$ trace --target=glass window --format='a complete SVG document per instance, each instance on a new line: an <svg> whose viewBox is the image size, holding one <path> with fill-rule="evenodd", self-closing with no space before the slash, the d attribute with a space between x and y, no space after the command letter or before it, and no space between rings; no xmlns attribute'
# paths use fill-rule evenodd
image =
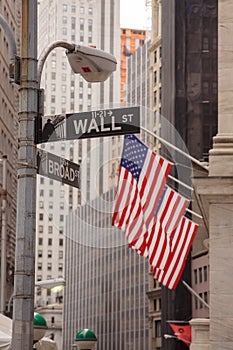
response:
<svg viewBox="0 0 233 350"><path fill-rule="evenodd" d="M205 266L203 267L204 281L206 282L208 279L208 271L207 266Z"/></svg>
<svg viewBox="0 0 233 350"><path fill-rule="evenodd" d="M59 241L59 246L63 246L63 239L60 238Z"/></svg>
<svg viewBox="0 0 233 350"><path fill-rule="evenodd" d="M40 257L38 258L43 257L43 251L42 250L38 250L38 257Z"/></svg>
<svg viewBox="0 0 233 350"><path fill-rule="evenodd" d="M200 267L199 270L199 283L202 283L202 267Z"/></svg>
<svg viewBox="0 0 233 350"><path fill-rule="evenodd" d="M38 242L39 245L43 245L43 238L41 237L39 237Z"/></svg>
<svg viewBox="0 0 233 350"><path fill-rule="evenodd" d="M84 7L82 6L80 6L80 14L84 14Z"/></svg>
<svg viewBox="0 0 233 350"><path fill-rule="evenodd" d="M77 6L73 5L71 7L71 12L74 13L76 12L76 7Z"/></svg>
<svg viewBox="0 0 233 350"><path fill-rule="evenodd" d="M155 323L155 336L156 338L161 337L161 320L156 320Z"/></svg>
<svg viewBox="0 0 233 350"><path fill-rule="evenodd" d="M39 213L39 220L42 221L43 219L43 213Z"/></svg>
<svg viewBox="0 0 233 350"><path fill-rule="evenodd" d="M52 258L52 250L48 250L47 256L49 257L47 258Z"/></svg>
<svg viewBox="0 0 233 350"><path fill-rule="evenodd" d="M52 268L52 263L48 262L47 265L47 270L51 270Z"/></svg>
<svg viewBox="0 0 233 350"><path fill-rule="evenodd" d="M48 241L48 245L51 246L52 244L52 238L49 238Z"/></svg>
<svg viewBox="0 0 233 350"><path fill-rule="evenodd" d="M93 14L93 8L89 7L88 10L88 14L91 15Z"/></svg>
<svg viewBox="0 0 233 350"><path fill-rule="evenodd" d="M52 234L53 232L53 226L48 226L48 233Z"/></svg>
<svg viewBox="0 0 233 350"><path fill-rule="evenodd" d="M63 12L67 12L68 7L67 4L63 4Z"/></svg>
<svg viewBox="0 0 233 350"><path fill-rule="evenodd" d="M197 269L195 269L194 272L194 283L197 284Z"/></svg>

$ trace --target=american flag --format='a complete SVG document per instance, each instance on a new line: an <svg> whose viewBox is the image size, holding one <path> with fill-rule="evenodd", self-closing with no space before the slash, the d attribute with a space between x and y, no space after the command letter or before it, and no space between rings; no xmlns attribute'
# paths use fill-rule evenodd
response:
<svg viewBox="0 0 233 350"><path fill-rule="evenodd" d="M155 218L156 209L166 183L167 178L172 166L171 163L150 150L134 135L125 135L123 151L119 170L117 190L115 205L112 221L113 225L123 230L126 234L127 239L130 246L137 249L142 246L148 231L153 225Z"/></svg>
<svg viewBox="0 0 233 350"><path fill-rule="evenodd" d="M166 186L155 215L156 219L155 223L150 231L149 231L147 239L147 244L149 259L151 266L156 267L160 267L162 270L165 262L170 251L170 242L174 235L175 231L183 216L188 206L190 201L168 186ZM159 245L160 249L157 249Z"/></svg>
<svg viewBox="0 0 233 350"><path fill-rule="evenodd" d="M171 241L171 247L170 252L167 257L163 269L157 268L153 269L154 276L159 282L165 286L170 289L175 289L180 279L184 269L187 257L191 248L194 239L198 228L198 225L187 218L183 216L174 233L173 239Z"/></svg>

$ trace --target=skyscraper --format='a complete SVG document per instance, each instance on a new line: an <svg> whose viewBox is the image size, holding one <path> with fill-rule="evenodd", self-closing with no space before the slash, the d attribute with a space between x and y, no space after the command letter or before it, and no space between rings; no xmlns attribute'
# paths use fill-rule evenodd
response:
<svg viewBox="0 0 233 350"><path fill-rule="evenodd" d="M69 211L82 205L106 191L109 185L109 172L102 169L109 164L107 160L111 158L108 139L98 139L79 140L49 143L40 145L42 148L81 165L81 189L79 190L43 177L38 178L37 225L37 242L36 275L37 281L64 276L64 253L65 217ZM57 1L41 0L39 6L39 53L50 44L58 40L75 43L86 46L93 45L100 49L113 54L119 63L120 49L119 3L111 1L107 2L101 1L83 1L78 3L74 0L70 0L58 5ZM106 82L92 84L87 82L80 76L74 75L69 66L64 50L59 48L52 51L45 63L42 76L41 88L45 88L45 115L49 117L59 114L99 109L119 104L120 94L120 67ZM41 305L54 302L56 296L45 290L37 290L37 305Z"/></svg>

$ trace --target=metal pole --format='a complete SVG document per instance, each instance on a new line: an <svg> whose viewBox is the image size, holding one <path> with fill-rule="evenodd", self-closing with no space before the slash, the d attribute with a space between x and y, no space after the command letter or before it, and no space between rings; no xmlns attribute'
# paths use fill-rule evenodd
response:
<svg viewBox="0 0 233 350"><path fill-rule="evenodd" d="M6 279L6 249L7 227L6 207L7 201L7 156L3 156L1 160L3 169L2 174L2 220L1 241L1 293L0 308L1 306L0 312L5 315L5 301Z"/></svg>
<svg viewBox="0 0 233 350"><path fill-rule="evenodd" d="M17 206L17 218L16 241L14 286L13 317L12 350L31 350L33 347L34 315L34 297L35 275L35 244L36 222L36 149L34 141L34 121L37 115L38 86L37 77L37 0L22 0L22 7L21 58L21 67L19 97L20 101L19 116L19 138L18 171Z"/></svg>

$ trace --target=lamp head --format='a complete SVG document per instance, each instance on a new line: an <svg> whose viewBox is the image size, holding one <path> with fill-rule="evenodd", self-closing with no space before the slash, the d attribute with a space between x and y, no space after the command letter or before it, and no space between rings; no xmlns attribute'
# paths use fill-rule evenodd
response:
<svg viewBox="0 0 233 350"><path fill-rule="evenodd" d="M77 45L73 51L66 51L66 54L73 72L80 74L83 78L89 82L102 82L106 80L116 69L117 62L114 56L101 50L92 47L88 47Z"/></svg>

